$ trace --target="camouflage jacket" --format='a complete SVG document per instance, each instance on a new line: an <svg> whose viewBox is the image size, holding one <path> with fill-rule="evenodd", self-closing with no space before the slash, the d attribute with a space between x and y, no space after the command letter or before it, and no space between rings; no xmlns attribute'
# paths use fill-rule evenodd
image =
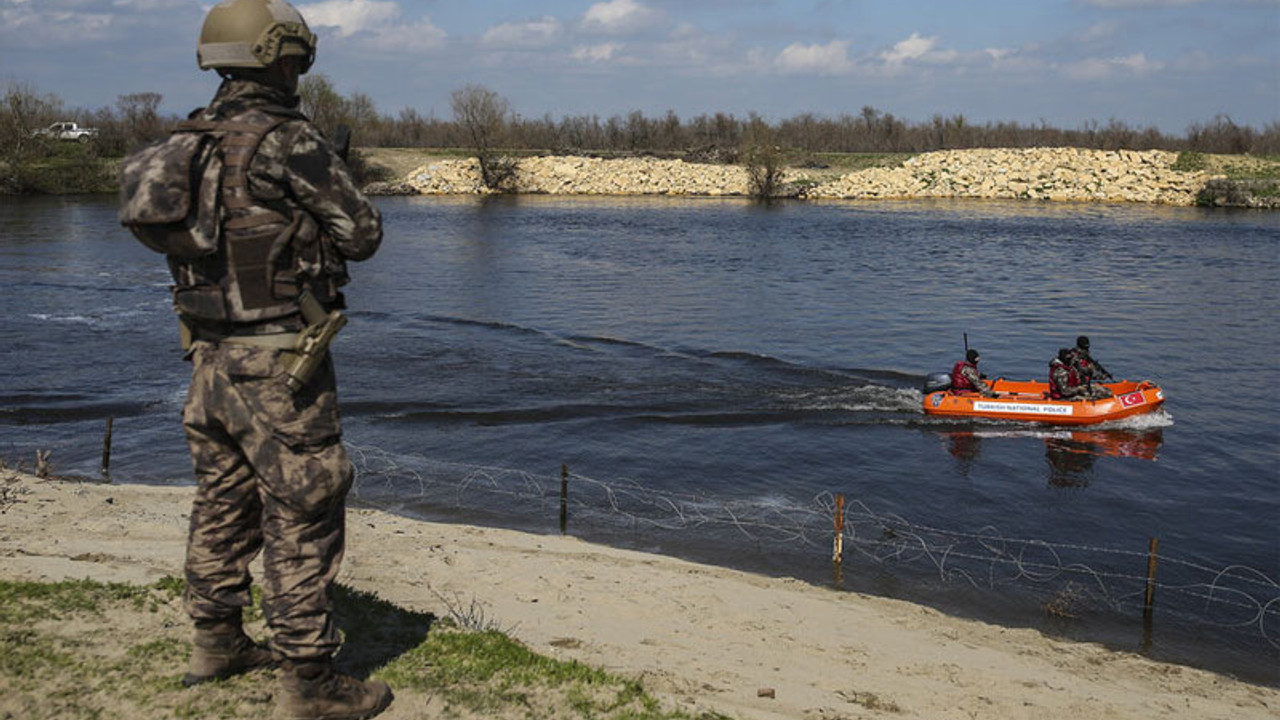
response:
<svg viewBox="0 0 1280 720"><path fill-rule="evenodd" d="M222 151L227 160L222 183L221 245L216 254L192 258L168 256L174 279L175 307L181 315L202 324L230 322L255 325L280 319L296 327L298 291L308 289L326 306L340 305L339 287L347 283L346 261L370 258L382 241L381 217L376 207L361 193L344 162L312 123L296 109L298 97L252 81L230 78L224 81L210 106L191 112L189 123L209 123L213 132L226 128ZM255 135L235 128L260 128Z"/></svg>
<svg viewBox="0 0 1280 720"><path fill-rule="evenodd" d="M281 201L304 210L318 226L313 232L328 238L342 259L358 261L370 257L378 248L382 239L381 218L377 208L359 190L346 165L314 125L296 110L298 98L270 87L246 80L230 79L224 81L209 107L191 113L193 118L226 119L251 109L280 110L297 114L299 119L288 121L267 134L250 164L249 187L252 196L265 202ZM304 244L308 238L299 237Z"/></svg>
<svg viewBox="0 0 1280 720"><path fill-rule="evenodd" d="M1078 347L1072 349L1070 361L1080 375L1083 382L1110 380L1112 376L1098 363L1093 359L1087 350Z"/></svg>
<svg viewBox="0 0 1280 720"><path fill-rule="evenodd" d="M1086 396L1088 391L1080 377L1073 378L1071 371L1065 363L1056 356L1050 363L1050 386L1057 396L1065 399Z"/></svg>
<svg viewBox="0 0 1280 720"><path fill-rule="evenodd" d="M968 363L964 363L960 370L961 374L965 377L975 390L985 397L995 397L996 395L990 388L986 381L982 379L981 375L976 366Z"/></svg>

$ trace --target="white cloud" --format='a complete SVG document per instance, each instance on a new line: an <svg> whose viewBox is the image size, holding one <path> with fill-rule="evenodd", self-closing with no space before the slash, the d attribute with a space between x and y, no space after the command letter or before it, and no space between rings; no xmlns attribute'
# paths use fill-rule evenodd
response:
<svg viewBox="0 0 1280 720"><path fill-rule="evenodd" d="M796 73L829 75L846 73L853 69L853 65L848 56L848 41L833 41L826 44L807 44L795 43L782 50L775 60L775 66L784 73Z"/></svg>
<svg viewBox="0 0 1280 720"><path fill-rule="evenodd" d="M606 62L612 60L622 48L622 45L613 43L604 43L595 45L578 47L572 53L572 58L579 61L586 62Z"/></svg>
<svg viewBox="0 0 1280 720"><path fill-rule="evenodd" d="M399 3L388 0L322 0L321 2L295 5L313 29L332 28L339 39L350 38L362 46L378 51L402 53L436 48L442 44L448 35L443 30L435 26L427 16L413 23L403 20Z"/></svg>
<svg viewBox="0 0 1280 720"><path fill-rule="evenodd" d="M1105 39L1115 36L1119 30L1119 26L1113 22L1101 22L1091 26L1078 36L1078 41L1087 43Z"/></svg>
<svg viewBox="0 0 1280 720"><path fill-rule="evenodd" d="M298 9L312 28L323 27L334 28L338 36L344 38L359 32L387 29L400 16L400 8L396 2L379 0L323 0L322 2L296 5Z"/></svg>
<svg viewBox="0 0 1280 720"><path fill-rule="evenodd" d="M29 47L74 45L101 41L109 38L113 35L115 16L104 13L82 12L59 10L38 9L30 2L10 0L0 11L0 41L13 46Z"/></svg>
<svg viewBox="0 0 1280 720"><path fill-rule="evenodd" d="M912 33L908 38L895 44L891 50L881 53L880 57L889 65L900 65L907 61L924 58L931 53L936 46L938 41L937 37L923 37L916 33Z"/></svg>
<svg viewBox="0 0 1280 720"><path fill-rule="evenodd" d="M481 44L488 47L511 48L536 48L547 47L560 38L563 32L563 27L560 21L553 17L548 16L539 19L516 23L504 23L490 27L481 38Z"/></svg>
<svg viewBox="0 0 1280 720"><path fill-rule="evenodd" d="M429 19L425 18L418 22L400 25L394 25L376 30L363 44L380 51L395 53L438 49L448 37L445 31L436 26Z"/></svg>
<svg viewBox="0 0 1280 720"><path fill-rule="evenodd" d="M641 32L662 24L666 20L663 11L652 8L637 0L609 0L592 5L582 17L581 25L585 30L617 35Z"/></svg>
<svg viewBox="0 0 1280 720"><path fill-rule="evenodd" d="M1061 70L1062 74L1069 79L1088 82L1108 80L1119 77L1142 77L1161 71L1165 67L1164 62L1149 60L1143 52L1127 56L1110 58L1090 58L1064 65Z"/></svg>

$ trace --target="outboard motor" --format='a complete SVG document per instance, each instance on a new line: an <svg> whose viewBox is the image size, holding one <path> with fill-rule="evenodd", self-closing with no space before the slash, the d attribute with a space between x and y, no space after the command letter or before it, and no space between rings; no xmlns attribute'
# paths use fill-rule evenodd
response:
<svg viewBox="0 0 1280 720"><path fill-rule="evenodd" d="M950 373L941 372L937 373L932 373L926 376L923 386L923 392L926 394L948 390L951 386L951 377Z"/></svg>

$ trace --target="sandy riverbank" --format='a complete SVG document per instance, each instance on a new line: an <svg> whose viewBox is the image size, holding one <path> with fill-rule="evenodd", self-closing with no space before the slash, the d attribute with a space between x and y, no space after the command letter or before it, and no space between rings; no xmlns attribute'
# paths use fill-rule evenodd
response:
<svg viewBox="0 0 1280 720"><path fill-rule="evenodd" d="M856 718L1107 718L1270 719L1280 712L1280 690L1091 645L1057 640L1033 630L1005 628L951 617L905 602L827 590L791 580L771 578L591 544L571 538L414 521L370 509L349 512L350 544L340 581L414 610L445 614L440 597L474 598L500 626L541 654L574 659L643 679L652 692L690 710L705 709L744 719L849 720ZM190 488L84 484L45 480L0 470L0 578L26 580L81 578L142 583L181 573ZM437 718L423 699L404 693L384 718ZM762 688L772 688L774 697L760 697Z"/></svg>

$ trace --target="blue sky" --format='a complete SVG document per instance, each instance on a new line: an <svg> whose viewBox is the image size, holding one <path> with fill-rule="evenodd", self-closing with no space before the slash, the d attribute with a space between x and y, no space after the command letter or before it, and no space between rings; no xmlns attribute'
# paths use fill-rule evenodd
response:
<svg viewBox="0 0 1280 720"><path fill-rule="evenodd" d="M639 110L648 115L756 112L773 121L807 112L832 118L868 105L911 121L961 114L972 122L1013 121L1069 128L1114 119L1178 134L1221 113L1258 128L1280 120L1280 0L951 0L422 0L317 0L295 2L321 39L315 72L327 74L341 93L366 92L385 115L410 107L423 114L449 118L449 93L465 84L480 83L502 94L525 117L597 114L603 117ZM75 107L111 106L122 93L160 92L164 112L179 113L207 102L218 80L195 67L195 45L208 0L0 0L0 82L26 83Z"/></svg>

